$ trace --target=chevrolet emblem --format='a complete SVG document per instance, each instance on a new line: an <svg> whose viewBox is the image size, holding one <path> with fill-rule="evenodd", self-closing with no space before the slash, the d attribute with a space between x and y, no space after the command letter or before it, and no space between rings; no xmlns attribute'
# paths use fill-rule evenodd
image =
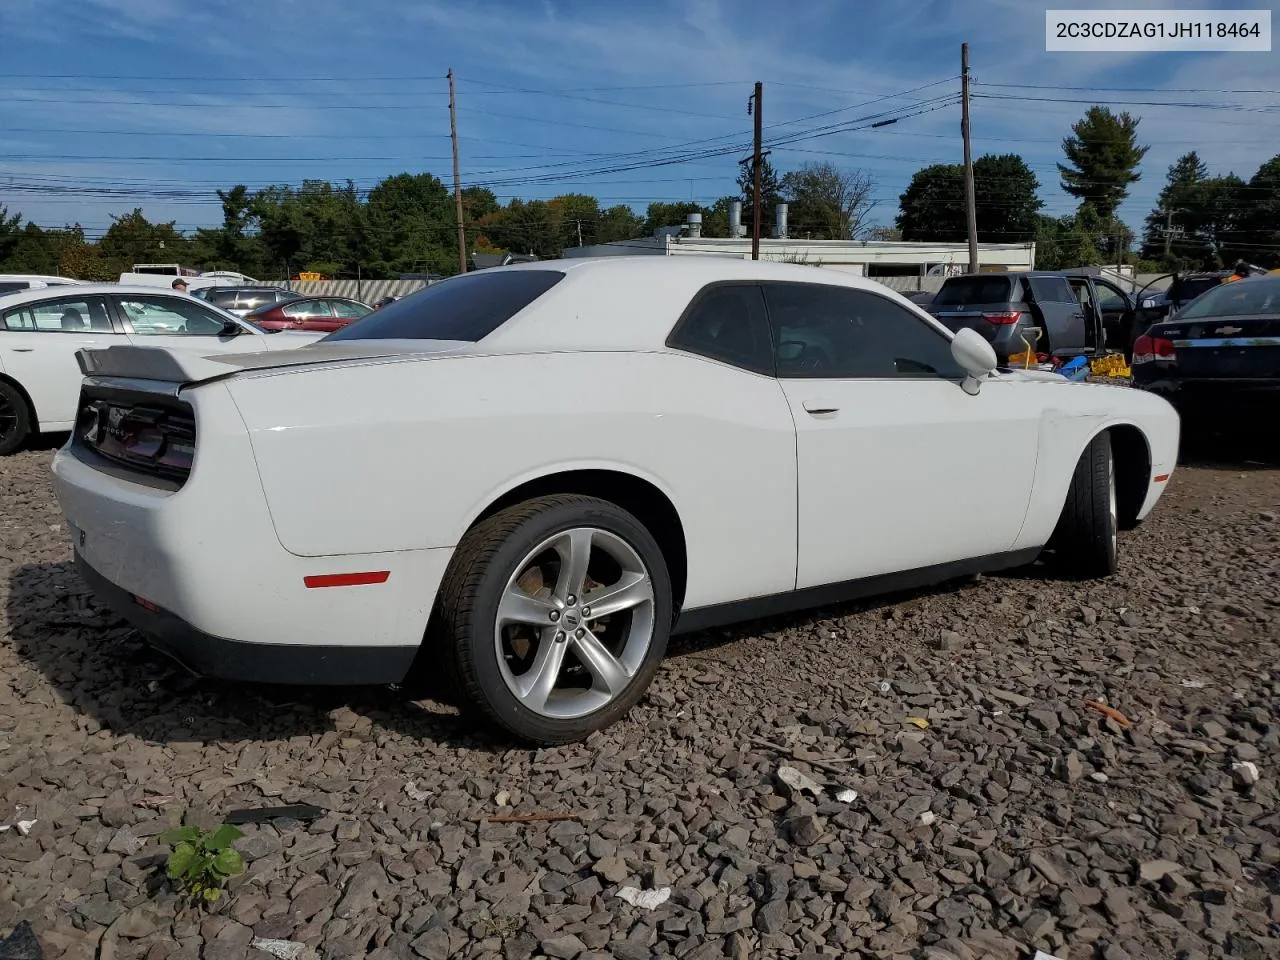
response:
<svg viewBox="0 0 1280 960"><path fill-rule="evenodd" d="M1219 335L1230 336L1242 332L1243 328L1228 325L1228 326L1219 327L1214 332Z"/></svg>

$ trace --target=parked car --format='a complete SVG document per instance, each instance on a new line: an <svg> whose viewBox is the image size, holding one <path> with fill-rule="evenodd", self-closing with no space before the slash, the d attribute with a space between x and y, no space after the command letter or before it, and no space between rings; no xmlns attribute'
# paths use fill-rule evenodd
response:
<svg viewBox="0 0 1280 960"><path fill-rule="evenodd" d="M574 741L619 719L642 695L658 669L670 634L1033 562L1048 545L1062 570L1087 578L1115 571L1118 531L1138 524L1158 501L1178 456L1178 416L1162 398L1126 388L1070 382L1052 373L999 371L989 341L965 327L956 334L875 280L796 265L713 258L631 258L547 261L464 273L414 293L297 352L211 359L137 347L84 351L80 425L54 460L55 485L81 572L96 594L194 672L247 681L358 684L447 677L462 708L536 744Z"/></svg>
<svg viewBox="0 0 1280 960"><path fill-rule="evenodd" d="M1071 282L1064 274L1047 272L1009 272L960 275L947 278L935 297L923 306L950 330L973 329L991 344L1001 365L1007 363L1009 356L1025 352L1029 343L1039 353L1065 358L1096 353L1105 339L1100 320L1089 312L1077 291L1081 287L1091 289L1092 278L1083 277ZM1037 341L1033 328L1041 332Z"/></svg>
<svg viewBox="0 0 1280 960"><path fill-rule="evenodd" d="M221 308L242 317L265 306L302 299L300 294L278 287L207 287L193 291L192 295Z"/></svg>
<svg viewBox="0 0 1280 960"><path fill-rule="evenodd" d="M54 286L71 285L78 285L84 282L79 280L57 276L22 274L0 274L0 295L32 289L42 289Z"/></svg>
<svg viewBox="0 0 1280 960"><path fill-rule="evenodd" d="M148 344L211 354L286 349L318 340L319 334L266 335L267 331L184 294L147 287L133 287L114 284L78 284L53 286L0 295L0 456L17 450L31 434L70 430L75 419L81 376L75 353L81 348L102 348L119 343Z"/></svg>
<svg viewBox="0 0 1280 960"><path fill-rule="evenodd" d="M1280 395L1280 276L1264 275L1213 286L1169 318L1150 327L1135 343L1133 359L1133 385L1169 399L1189 422L1218 416L1266 413L1259 423L1273 424ZM1260 410L1260 402L1265 402L1268 408Z"/></svg>
<svg viewBox="0 0 1280 960"><path fill-rule="evenodd" d="M1223 283L1233 275L1232 271L1217 271L1167 275L1151 282L1138 293L1136 298L1138 311L1136 335L1144 332L1153 324L1158 323L1169 317L1183 306L1203 293ZM1171 276L1170 284L1163 290L1150 290L1151 284Z"/></svg>
<svg viewBox="0 0 1280 960"><path fill-rule="evenodd" d="M350 298L317 296L294 299L283 303L269 304L247 314L246 317L266 330L299 330L325 332L333 332L372 312L373 308L359 301Z"/></svg>

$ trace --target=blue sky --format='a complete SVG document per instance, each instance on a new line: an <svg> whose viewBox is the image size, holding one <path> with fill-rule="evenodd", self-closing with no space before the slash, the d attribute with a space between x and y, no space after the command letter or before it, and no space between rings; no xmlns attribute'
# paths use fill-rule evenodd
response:
<svg viewBox="0 0 1280 960"><path fill-rule="evenodd" d="M132 206L187 229L221 220L215 187L351 178L365 188L392 172L427 170L451 184L446 69L456 71L463 183L490 183L501 199L585 192L642 209L651 200L712 199L730 193L752 129L745 107L754 81L763 80L766 141L888 111L924 110L959 88L960 43L970 42L975 152L1020 152L1040 177L1046 213L1067 214L1075 205L1058 187L1060 140L1093 101L1141 115L1140 139L1152 148L1121 215L1139 228L1177 154L1197 148L1212 172L1248 176L1280 147L1280 93L1231 93L1280 88L1280 53L1045 53L1044 6L1019 0L812 0L791 4L761 0L531 0L524 2L417 0L203 0L0 0L0 203L45 226L78 221L95 233ZM882 128L832 134L776 147L772 159L781 170L824 159L875 177L873 220L890 224L911 172L928 163L960 161L959 106L949 105ZM745 148L670 166L650 162L683 153L691 144ZM1213 109L1153 105L1186 102L1219 104ZM1236 8L1247 0L1218 4L1202 0L1194 7ZM1173 6L1132 1L1088 7ZM83 196L85 186L117 196Z"/></svg>

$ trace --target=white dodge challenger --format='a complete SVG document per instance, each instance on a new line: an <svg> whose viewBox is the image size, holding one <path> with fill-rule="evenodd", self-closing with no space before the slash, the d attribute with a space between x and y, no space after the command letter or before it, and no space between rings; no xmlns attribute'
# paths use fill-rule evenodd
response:
<svg viewBox="0 0 1280 960"><path fill-rule="evenodd" d="M1078 577L1109 576L1116 568L1117 533L1143 520L1160 496L1177 460L1179 418L1164 399L1128 388L1070 382L1053 374L999 370L989 344L975 331L950 332L903 297L871 281L813 267L731 260L633 257L539 262L470 273L430 286L311 345L287 352L207 356L132 345L80 352L83 381L78 424L52 467L80 571L98 594L164 651L198 674L239 680L315 684L363 684L445 679L460 706L532 743L567 743L615 721L640 699L658 669L671 634L1029 563L1042 554Z"/></svg>

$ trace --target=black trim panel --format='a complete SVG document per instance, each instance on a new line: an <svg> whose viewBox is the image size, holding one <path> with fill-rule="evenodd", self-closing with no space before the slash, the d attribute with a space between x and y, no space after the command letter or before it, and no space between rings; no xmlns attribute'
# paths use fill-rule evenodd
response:
<svg viewBox="0 0 1280 960"><path fill-rule="evenodd" d="M97 597L144 635L153 646L196 675L228 680L258 683L341 686L380 685L404 681L419 650L418 646L326 646L250 643L207 635L171 612L147 610L134 601L133 596L95 570L77 551L74 562L78 571Z"/></svg>
<svg viewBox="0 0 1280 960"><path fill-rule="evenodd" d="M744 621L800 611L863 598L914 589L969 575L1019 567L1032 563L1041 553L1042 547L1021 550L843 582L818 586L702 608L682 610L671 635L682 634Z"/></svg>

